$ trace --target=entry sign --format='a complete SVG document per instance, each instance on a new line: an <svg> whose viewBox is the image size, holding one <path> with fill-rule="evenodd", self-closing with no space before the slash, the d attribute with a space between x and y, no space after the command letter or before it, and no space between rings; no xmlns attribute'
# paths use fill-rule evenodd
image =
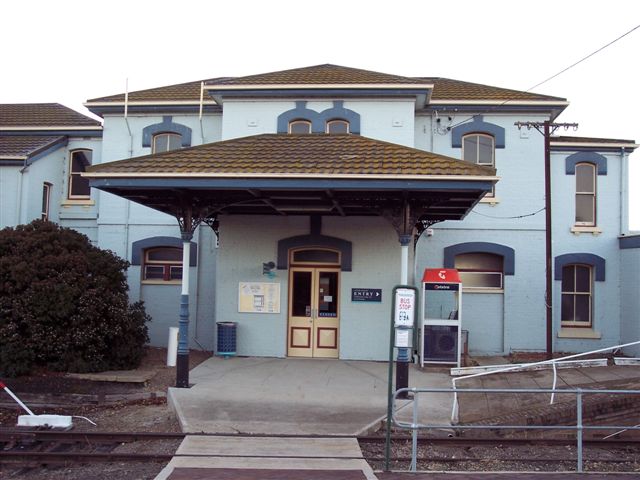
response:
<svg viewBox="0 0 640 480"><path fill-rule="evenodd" d="M395 292L395 312L394 321L395 327L414 327L414 316L416 299L415 290L403 288L398 288Z"/></svg>
<svg viewBox="0 0 640 480"><path fill-rule="evenodd" d="M382 302L382 289L360 288L352 288L352 302Z"/></svg>

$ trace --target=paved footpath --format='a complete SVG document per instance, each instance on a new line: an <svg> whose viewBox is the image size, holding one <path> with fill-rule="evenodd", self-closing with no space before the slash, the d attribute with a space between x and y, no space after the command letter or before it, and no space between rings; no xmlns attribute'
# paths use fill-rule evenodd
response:
<svg viewBox="0 0 640 480"><path fill-rule="evenodd" d="M310 479L325 480L377 480L372 470L363 457L356 438L300 438L209 436L187 436L178 449L176 454L155 480L207 480L211 479L246 480L305 480Z"/></svg>

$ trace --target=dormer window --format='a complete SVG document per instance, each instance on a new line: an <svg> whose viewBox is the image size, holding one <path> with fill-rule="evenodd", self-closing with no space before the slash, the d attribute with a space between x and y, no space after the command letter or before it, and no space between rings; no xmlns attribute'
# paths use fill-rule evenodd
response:
<svg viewBox="0 0 640 480"><path fill-rule="evenodd" d="M294 120L289 123L289 134L310 134L312 130L312 125L310 121L304 120Z"/></svg>
<svg viewBox="0 0 640 480"><path fill-rule="evenodd" d="M345 120L338 119L336 120L331 120L326 123L326 133L331 134L349 134L349 122Z"/></svg>
<svg viewBox="0 0 640 480"><path fill-rule="evenodd" d="M175 133L160 133L153 136L153 140L152 153L159 153L173 150L180 149L182 145L182 135Z"/></svg>

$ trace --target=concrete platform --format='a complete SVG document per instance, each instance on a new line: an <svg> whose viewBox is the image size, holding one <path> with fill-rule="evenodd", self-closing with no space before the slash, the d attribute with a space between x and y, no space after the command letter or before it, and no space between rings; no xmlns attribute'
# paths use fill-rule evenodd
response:
<svg viewBox="0 0 640 480"><path fill-rule="evenodd" d="M238 358L222 359L212 357L190 372L190 381L195 385L188 389L169 388L169 403L175 411L184 432L319 435L358 435L377 427L386 416L388 363L378 362L309 359ZM421 398L421 417L433 423L448 425L452 398L449 394L435 394ZM422 370L411 365L409 386L451 387L451 380L447 368ZM407 401L400 413L405 418L409 418L410 412Z"/></svg>
<svg viewBox="0 0 640 480"><path fill-rule="evenodd" d="M191 389L169 389L169 402L176 412L183 431L226 434L297 435L333 436L362 434L379 427L386 415L388 366L385 362L346 361L309 359L233 358L226 360L212 357L190 372ZM299 480L309 478L342 480L377 479L401 480L406 476L396 473L374 474L362 456L355 438L298 438L221 436L209 437L187 436L172 460L158 476L156 480L261 479ZM504 395L468 394L461 397L461 418L466 421L491 417L548 403L548 396L528 394L515 397L511 394ZM640 381L640 365L559 370L559 388L605 388L616 382L626 383ZM488 375L459 383L460 388L550 388L552 380L550 371L525 372ZM448 394L427 394L420 397L419 422L442 425L444 434L448 433L452 396ZM422 370L411 365L409 383L411 387L451 388L449 368L427 368ZM499 473L417 474L416 478L500 478ZM412 417L411 401L399 404L398 418L407 421ZM513 473L509 478L535 478L532 473ZM544 478L560 478L560 474L544 473ZM621 478L616 474L591 478Z"/></svg>

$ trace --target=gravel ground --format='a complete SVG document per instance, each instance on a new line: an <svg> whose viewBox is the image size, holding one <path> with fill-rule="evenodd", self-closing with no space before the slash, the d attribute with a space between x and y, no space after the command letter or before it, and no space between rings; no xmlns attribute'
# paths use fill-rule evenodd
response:
<svg viewBox="0 0 640 480"><path fill-rule="evenodd" d="M576 446L551 446L547 447L526 445L516 446L505 445L489 446L434 446L420 444L418 448L417 471L501 471L558 472L576 472ZM584 472L640 472L640 447L630 445L614 449L588 446L583 450ZM384 444L361 442L361 448L365 457L384 458ZM391 457L411 458L411 441L392 442ZM406 460L391 462L391 470L408 470L410 462ZM369 462L374 470L383 470L384 461ZM613 461L592 461L596 459Z"/></svg>
<svg viewBox="0 0 640 480"><path fill-rule="evenodd" d="M41 372L32 376L4 380L10 389L19 396L23 393L49 394L55 396L70 394L138 394L144 392L166 392L167 388L175 385L176 369L166 367L166 349L148 348L140 370L157 370L156 374L145 384L88 381L68 378L59 373ZM74 419L74 431L153 432L181 432L178 423L172 411L168 408L165 397L110 406L94 405L83 405L66 408L33 409L36 414L45 413L84 416L95 422L97 427L80 419ZM136 480L153 479L166 465L162 462L80 464L67 467L42 467L17 469L0 463L0 478L39 480ZM158 441L130 444L121 444L114 449L113 453L148 453L173 454L180 444L180 440L159 440ZM0 410L0 427L15 427L18 415L25 413L16 408ZM190 368L194 367L211 356L206 352L192 351L190 355Z"/></svg>

